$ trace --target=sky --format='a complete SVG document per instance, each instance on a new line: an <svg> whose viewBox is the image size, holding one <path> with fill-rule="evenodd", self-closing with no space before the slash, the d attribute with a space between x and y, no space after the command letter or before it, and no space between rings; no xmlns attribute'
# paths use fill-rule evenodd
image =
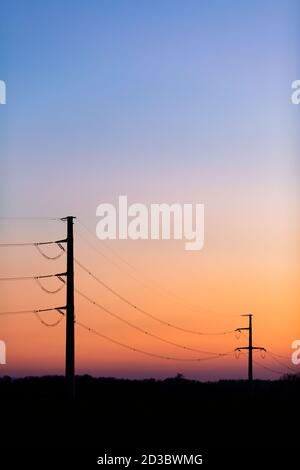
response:
<svg viewBox="0 0 300 470"><path fill-rule="evenodd" d="M299 193L297 186L299 167L299 107L291 104L291 82L300 78L297 23L300 8L296 1L169 1L54 1L49 2L5 0L1 3L0 53L0 79L6 80L7 104L0 107L1 196L0 213L2 217L52 217L75 216L75 256L105 282L131 301L166 321L190 329L208 332L227 331L246 325L245 313L254 313L255 341L273 352L290 357L292 341L299 337ZM96 238L96 208L102 201L117 204L118 195L127 195L129 203L205 203L205 245L200 252L185 252L182 241L101 241ZM145 356L99 338L76 326L76 361L78 373L124 377L164 377L180 373L197 379L242 378L246 376L246 356L236 360L234 355L207 362L171 361ZM65 321L54 328L46 328L32 315L0 317L0 336L7 344L7 365L1 367L0 373L12 375L64 373ZM125 319L152 333L192 348L218 352L231 351L248 340L242 336L238 341L233 334L214 336L199 336L173 330L140 314L97 283L77 266L75 280L79 289ZM76 318L117 341L160 355L195 359L200 355L158 341L123 324L76 295ZM0 284L0 311L37 308L64 304L65 290L53 296L40 290L33 280ZM65 256L54 262L46 260L32 247L1 249L1 277L42 274L64 270ZM65 237L66 225L60 221L38 220L0 220L1 243L57 239ZM287 371L270 358L263 359L256 353L258 362L266 367ZM276 374L257 365L254 372L257 377L276 378ZM44 314L47 321L56 321L57 313ZM57 249L49 246L45 251L55 255ZM44 284L56 288L55 281L49 280Z"/></svg>

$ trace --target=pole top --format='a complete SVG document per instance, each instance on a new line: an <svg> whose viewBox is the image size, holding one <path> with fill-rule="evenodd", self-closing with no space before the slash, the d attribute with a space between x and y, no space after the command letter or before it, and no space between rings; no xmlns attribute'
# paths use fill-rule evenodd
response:
<svg viewBox="0 0 300 470"><path fill-rule="evenodd" d="M72 220L75 219L77 218L74 216L67 216L60 219L63 221L67 221L65 220L72 219Z"/></svg>
<svg viewBox="0 0 300 470"><path fill-rule="evenodd" d="M252 314L243 314L240 316L244 316L251 317L254 315Z"/></svg>

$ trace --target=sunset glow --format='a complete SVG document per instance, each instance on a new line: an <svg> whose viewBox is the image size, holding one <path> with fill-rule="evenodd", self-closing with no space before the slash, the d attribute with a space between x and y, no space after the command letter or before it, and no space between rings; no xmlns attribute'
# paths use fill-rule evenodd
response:
<svg viewBox="0 0 300 470"><path fill-rule="evenodd" d="M208 380L247 377L246 355L235 358L234 349L247 343L247 336L235 337L234 329L247 326L247 320L242 314L253 313L254 343L289 359L292 353L291 344L299 335L299 191L297 153L299 134L299 109L290 101L291 83L297 76L296 24L294 10L276 3L267 22L268 8L255 1L259 15L241 3L230 1L214 10L194 0L181 9L178 2L162 2L158 14L151 2L130 2L134 7L125 7L123 2L91 2L84 11L77 5L60 7L59 2L47 2L38 21L33 20L42 6L21 4L16 12L5 1L1 51L3 58L1 74L7 85L7 101L0 114L1 136L1 216L6 217L55 217L75 216L75 258L119 294L165 322L206 333L232 331L223 335L197 335L178 330L158 322L127 304L75 264L75 287L130 323L152 334L193 349L232 354L214 360L191 362L166 360L132 351L100 338L76 325L76 374L124 377L167 377L182 373L187 377ZM127 195L129 203L154 204L205 204L204 245L200 251L185 251L183 240L99 240L96 236L96 208L103 202L117 205L119 195ZM33 313L0 316L0 337L7 345L7 364L0 373L13 376L63 374L65 363L65 319L54 328L44 326ZM204 354L167 344L125 324L75 294L75 314L77 320L117 341L153 354L177 358L204 358ZM0 283L0 308L2 312L62 306L66 303L65 288L53 295L44 293L33 279ZM55 261L46 260L33 246L1 248L0 277L39 275L64 272L66 268L66 255ZM66 235L66 224L59 220L1 219L1 243L33 242L63 239ZM255 377L273 379L279 376L263 367L281 369L268 355L264 361L256 351ZM58 312L42 313L44 321L54 322L59 318ZM56 278L41 282L46 287L55 289L60 283ZM53 255L59 252L58 246L48 246L44 251Z"/></svg>

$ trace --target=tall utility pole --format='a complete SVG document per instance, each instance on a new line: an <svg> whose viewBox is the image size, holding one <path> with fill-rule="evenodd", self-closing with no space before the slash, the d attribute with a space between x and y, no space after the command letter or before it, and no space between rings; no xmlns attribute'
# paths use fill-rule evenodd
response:
<svg viewBox="0 0 300 470"><path fill-rule="evenodd" d="M74 259L73 236L73 221L75 217L69 216L63 219L67 221L67 240L66 238L67 246L67 297L66 320L66 356L65 373L68 399L75 400L75 361L74 352L75 348L74 335L74 319L75 321L74 312Z"/></svg>
<svg viewBox="0 0 300 470"><path fill-rule="evenodd" d="M235 349L235 351L248 350L248 381L251 383L253 380L253 359L252 354L253 350L261 350L266 351L265 348L261 347L253 347L252 340L252 319L253 315L251 314L248 314L240 316L247 316L249 319L249 327L237 328L235 331L241 332L243 330L247 330L248 332L249 338L249 342L248 347L240 347Z"/></svg>

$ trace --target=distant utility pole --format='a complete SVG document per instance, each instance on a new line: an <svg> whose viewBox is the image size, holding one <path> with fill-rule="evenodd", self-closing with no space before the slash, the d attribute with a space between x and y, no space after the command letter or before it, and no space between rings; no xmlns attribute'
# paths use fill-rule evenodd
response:
<svg viewBox="0 0 300 470"><path fill-rule="evenodd" d="M237 328L235 331L241 332L243 330L248 330L249 338L249 343L248 347L240 347L235 349L235 351L248 350L248 381L251 383L253 380L253 364L252 351L255 350L261 350L266 351L265 348L261 347L253 347L252 342L252 319L253 315L251 314L245 314L247 315L242 315L240 316L245 316L249 318L249 327Z"/></svg>
<svg viewBox="0 0 300 470"><path fill-rule="evenodd" d="M74 323L75 319L74 314L74 259L73 236L73 221L75 217L69 216L61 220L67 220L67 237L66 241L67 245L67 297L66 320L66 356L65 373L68 397L71 401L75 399L75 358Z"/></svg>

